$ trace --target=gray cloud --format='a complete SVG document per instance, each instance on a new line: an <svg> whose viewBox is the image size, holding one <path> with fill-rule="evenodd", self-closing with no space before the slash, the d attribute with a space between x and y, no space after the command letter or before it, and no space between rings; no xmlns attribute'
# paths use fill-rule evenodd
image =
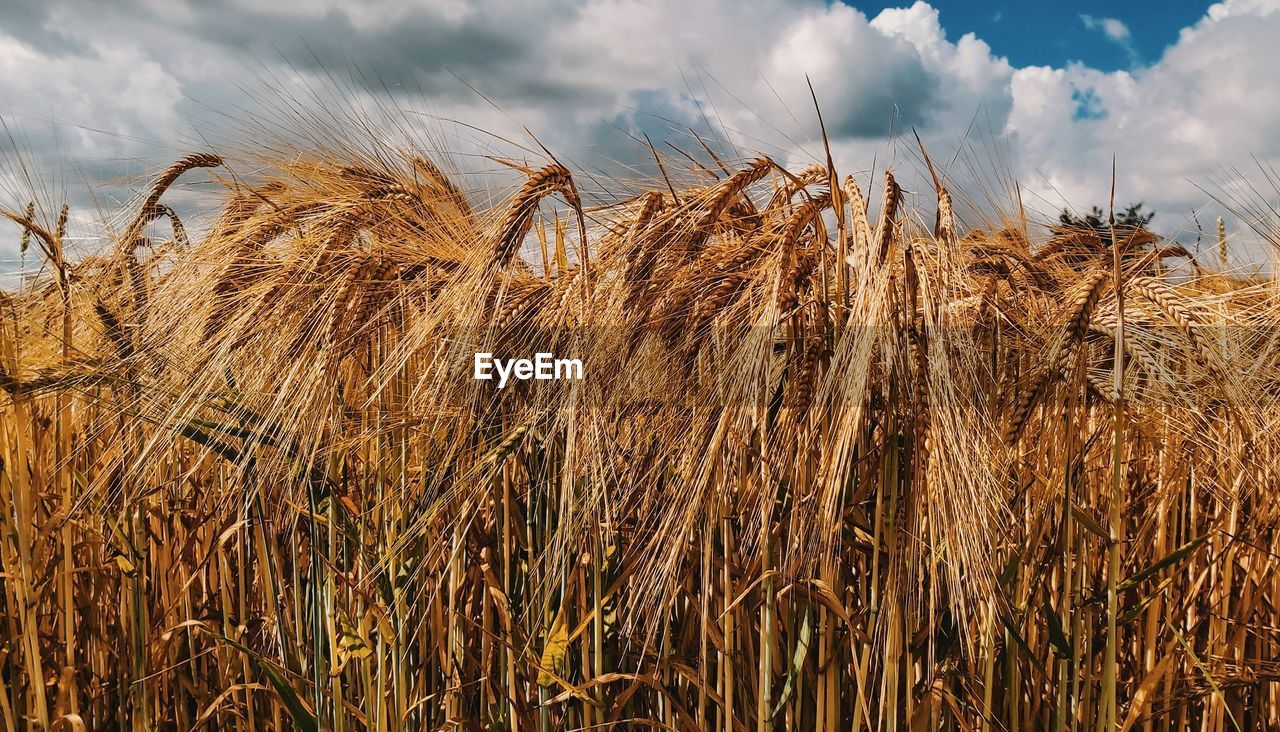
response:
<svg viewBox="0 0 1280 732"><path fill-rule="evenodd" d="M624 179L654 172L643 139L698 151L691 129L729 156L762 152L802 163L821 152L806 77L815 86L841 167L864 171L874 159L903 160L886 136L915 127L938 154L950 158L959 146L979 144L995 149L994 175L1019 178L1029 199L1051 213L1067 199L1084 207L1101 199L1103 162L1118 151L1128 198L1146 200L1163 212L1189 209L1207 198L1185 180L1205 180L1229 165L1249 165L1251 153L1274 156L1280 135L1280 84L1274 77L1280 0L1232 0L1216 5L1156 62L1128 71L1106 73L1081 66L1015 69L976 36L948 37L938 11L923 1L868 17L849 5L812 0L618 2L614 0L434 0L418 2L336 0L90 3L16 0L0 16L0 116L11 135L0 143L0 204L21 206L36 187L52 207L70 198L89 230L98 204L107 210L130 195L146 171L198 148L234 146L259 140L274 126L299 128L326 113L336 120L368 114L389 136L408 135L428 149L450 148L463 168L493 167L471 154L523 154L450 118L519 142L528 128L565 160ZM989 140L961 140L979 114ZM0 234L0 271L11 265L13 244ZM1080 116L1076 99L1088 90L1094 114Z"/></svg>
<svg viewBox="0 0 1280 732"><path fill-rule="evenodd" d="M297 68L320 75L353 67L362 69L368 91L381 92L384 84L409 84L418 93L433 95L457 95L465 90L454 74L489 88L504 98L522 98L547 93L557 87L571 89L571 84L553 83L534 90L527 82L537 59L537 26L513 27L510 20L483 14L452 21L427 8L389 24L370 27L357 26L343 9L335 8L313 16L302 16L263 8L237 9L224 2L225 12L204 13L185 30L234 52L241 52L269 62L284 60Z"/></svg>

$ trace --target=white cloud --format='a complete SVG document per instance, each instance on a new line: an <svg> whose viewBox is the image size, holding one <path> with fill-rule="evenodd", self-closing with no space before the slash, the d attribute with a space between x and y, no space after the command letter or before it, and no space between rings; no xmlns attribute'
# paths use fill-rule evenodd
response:
<svg viewBox="0 0 1280 732"><path fill-rule="evenodd" d="M1189 219L1191 208L1209 202L1197 184L1210 188L1230 168L1253 168L1253 158L1280 158L1280 85L1272 71L1280 56L1273 39L1280 37L1280 14L1274 13L1278 2L1228 2L1218 6L1188 31L1153 64L1130 71L1103 72L1075 64L1061 70L1037 67L1016 70L1013 82L1013 109L1007 128L1029 189L1048 204L1081 206L1104 199L1113 154L1117 159L1118 195L1125 200L1145 200L1162 214L1155 223L1175 228ZM1082 100L1088 100L1091 110L1082 110ZM1034 167L1041 176L1025 175Z"/></svg>
<svg viewBox="0 0 1280 732"><path fill-rule="evenodd" d="M1130 38L1130 30L1125 23L1115 18L1107 17L1097 17L1087 14L1081 14L1079 17L1086 27L1091 30L1099 30L1110 39L1117 42L1128 42Z"/></svg>
<svg viewBox="0 0 1280 732"><path fill-rule="evenodd" d="M842 169L865 172L874 159L908 165L910 158L887 140L890 131L918 130L937 159L951 159L976 118L989 138L974 144L993 175L1020 180L1026 201L1050 215L1067 203L1083 208L1105 200L1112 154L1117 156L1120 200L1144 200L1160 213L1155 224L1175 227L1208 198L1193 183L1210 184L1228 166L1249 168L1253 157L1280 158L1280 81L1272 71L1280 61L1280 0L1227 0L1212 7L1156 60L1111 73L1084 66L1014 68L977 35L948 36L945 15L923 0L868 17L850 4L810 0L739 3L728 0L549 0L538 7L508 0L401 3L328 0L272 4L235 0L218 10L189 1L159 13L142 5L30 4L0 27L0 118L15 128L32 162L60 175L69 160L90 180L113 179L141 158L161 165L227 130L220 115L256 105L246 89L273 104L278 95L263 92L262 78L302 96L314 91L325 108L365 103L427 111L511 136L527 126L564 158L586 165L617 159L642 162L648 153L626 134L683 140L682 125L723 128L745 155L758 150L794 159L820 151L806 77L813 83ZM474 133L418 117L432 139L447 128L446 145L466 148L489 144ZM1115 43L1132 48L1131 31L1115 18L1081 16L1081 21ZM500 109L474 94L455 75L488 96ZM0 261L11 243L0 233ZM99 197L122 189L101 187Z"/></svg>
<svg viewBox="0 0 1280 732"><path fill-rule="evenodd" d="M1087 14L1080 14L1080 18L1086 28L1100 32L1110 41L1125 51L1131 66L1137 65L1140 61L1140 57L1132 40L1130 30L1125 23L1115 18L1107 17L1097 17Z"/></svg>
<svg viewBox="0 0 1280 732"><path fill-rule="evenodd" d="M1207 11L1207 17L1215 22L1234 15L1239 16L1253 16L1264 17L1280 9L1280 5L1274 0L1227 0L1223 2L1212 4Z"/></svg>

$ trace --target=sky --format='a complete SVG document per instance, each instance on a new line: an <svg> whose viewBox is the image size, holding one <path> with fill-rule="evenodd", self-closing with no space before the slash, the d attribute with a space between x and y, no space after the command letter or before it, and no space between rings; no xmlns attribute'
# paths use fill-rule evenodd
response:
<svg viewBox="0 0 1280 732"><path fill-rule="evenodd" d="M1027 0L1023 2L976 3L963 0L935 0L930 5L938 10L948 35L954 37L973 32L1014 66L1052 66L1061 68L1074 61L1098 70L1115 71L1158 60L1165 48L1177 41L1179 32L1205 16L1209 3L1184 0L1127 0L1123 2ZM854 4L871 18L882 10L903 6L893 2L864 2Z"/></svg>
<svg viewBox="0 0 1280 732"><path fill-rule="evenodd" d="M1245 212L1216 203L1250 197L1276 202L1263 168L1280 156L1280 0L980 3L951 0L907 3L809 0L417 0L209 0L126 0L110 3L8 0L0 10L0 205L22 208L36 187L40 202L71 200L76 239L91 242L103 226L101 214L128 200L152 172L191 151L253 143L266 123L291 124L293 109L375 109L390 122L376 134L403 135L432 154L453 153L450 163L483 188L484 153L520 157L533 136L584 175L650 175L645 134L659 146L698 147L691 131L744 158L761 152L802 168L822 153L809 82L817 96L838 168L868 176L873 167L919 168L913 130L958 184L998 206L1013 200L1014 181L1025 206L1047 221L1065 207L1081 210L1106 201L1113 155L1120 202L1142 201L1157 213L1154 228L1187 239L1197 220L1210 232L1214 216L1226 214L1233 237L1251 238ZM17 268L17 231L0 236L0 272ZM171 194L198 200L198 182Z"/></svg>

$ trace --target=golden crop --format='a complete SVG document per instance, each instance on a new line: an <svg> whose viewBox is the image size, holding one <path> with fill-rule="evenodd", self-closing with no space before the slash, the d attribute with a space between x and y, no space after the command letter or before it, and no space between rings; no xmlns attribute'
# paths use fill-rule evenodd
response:
<svg viewBox="0 0 1280 732"><path fill-rule="evenodd" d="M1229 730L1280 726L1280 578L1275 420L1280 414L1280 304L1274 279L1233 277L1209 268L1174 278L1162 267L1176 248L1143 229L1060 231L1034 246L1024 216L985 231L962 227L941 173L927 226L889 174L869 209L856 181L827 166L790 173L769 160L710 162L644 188L620 183L614 203L589 207L581 178L559 163L523 169L523 185L507 197L468 191L416 153L381 147L366 154L317 149L231 166L215 155L192 155L163 173L125 218L112 251L66 262L62 226L37 209L4 214L44 252L46 274L0 303L0 729L608 729ZM470 378L474 352L522 355L545 351L583 360L582 381L495 384ZM220 215L187 238L165 189L196 167L221 181Z"/></svg>

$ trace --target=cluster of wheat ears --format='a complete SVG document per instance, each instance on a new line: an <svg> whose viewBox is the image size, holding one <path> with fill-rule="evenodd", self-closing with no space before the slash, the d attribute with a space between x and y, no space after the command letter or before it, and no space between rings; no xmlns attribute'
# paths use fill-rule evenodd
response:
<svg viewBox="0 0 1280 732"><path fill-rule="evenodd" d="M386 149L373 154L311 150L234 168L212 154L192 155L165 171L124 215L112 249L69 262L63 251L66 211L7 210L15 232L45 255L44 275L0 299L0 729L422 730L426 728L760 730L1250 730L1280 726L1280 500L1273 421L1280 412L1280 312L1275 281L1202 267L1175 277L1164 268L1172 246L1141 228L1059 230L1033 244L1026 222L962 231L941 170L934 195L906 197L888 172L872 197L829 164L791 172L768 159L724 160L708 147L695 164L594 206L565 165L518 167L523 183L506 197L464 190L425 157ZM583 380L509 384L471 379L475 351L526 357L540 351L583 360ZM163 194L193 168L219 183L219 213L189 236Z"/></svg>

